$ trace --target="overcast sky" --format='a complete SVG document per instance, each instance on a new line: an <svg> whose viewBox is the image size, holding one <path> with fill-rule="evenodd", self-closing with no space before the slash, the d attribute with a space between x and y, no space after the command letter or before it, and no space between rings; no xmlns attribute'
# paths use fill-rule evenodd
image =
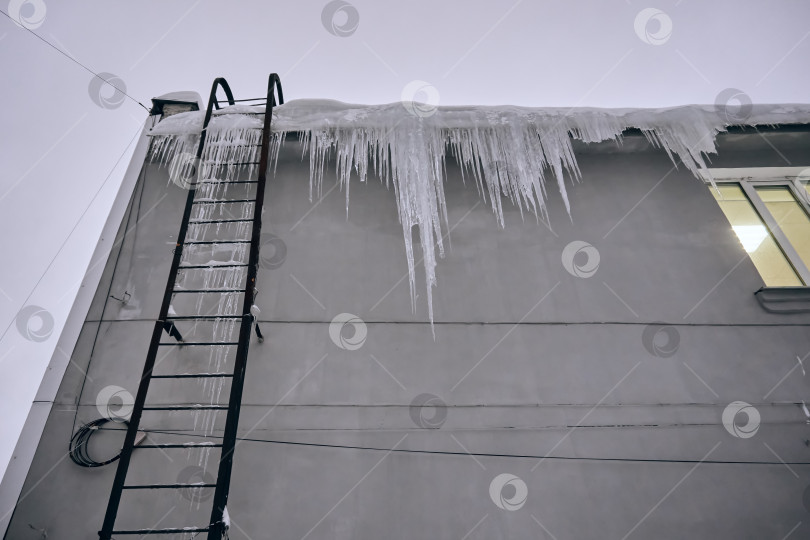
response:
<svg viewBox="0 0 810 540"><path fill-rule="evenodd" d="M757 103L810 102L810 3L802 0L761 2L685 0L474 1L468 0L422 0L280 1L145 0L134 2L102 0L0 0L0 9L23 23L24 29L0 14L0 94L2 98L0 202L0 332L0 379L0 476L4 471L91 256L132 151L130 144L148 113L131 99L120 99L111 88L100 89L90 73L36 37L33 32L90 69L110 77L133 98L148 106L150 98L171 91L194 90L206 97L215 76L226 76L238 98L264 96L268 73L280 73L286 98L325 98L357 103L385 103L413 97L443 104L509 104L537 106L654 107L713 102L731 95ZM24 336L15 323L40 308L53 318L53 331L43 328L41 337Z"/></svg>

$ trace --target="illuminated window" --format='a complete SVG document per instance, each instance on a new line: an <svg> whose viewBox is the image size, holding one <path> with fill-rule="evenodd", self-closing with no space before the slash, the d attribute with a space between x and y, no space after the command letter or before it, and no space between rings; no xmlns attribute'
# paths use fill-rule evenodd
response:
<svg viewBox="0 0 810 540"><path fill-rule="evenodd" d="M763 179L730 181L726 179L716 182L716 187L708 186L731 225L744 250L748 254L767 286L799 286L810 285L810 217L808 205L810 201L810 186L805 182L793 182L783 178L767 180Z"/></svg>

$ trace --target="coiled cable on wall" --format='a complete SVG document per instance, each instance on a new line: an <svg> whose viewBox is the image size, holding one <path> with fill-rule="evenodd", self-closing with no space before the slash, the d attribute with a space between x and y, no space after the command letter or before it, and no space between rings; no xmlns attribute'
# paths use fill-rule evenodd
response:
<svg viewBox="0 0 810 540"><path fill-rule="evenodd" d="M105 466L118 460L120 456L119 454L105 461L100 462L93 459L89 454L88 445L90 439L95 432L103 425L111 420L107 418L100 418L82 426L73 436L70 441L69 450L69 454L74 463L80 466L89 468ZM128 425L128 422L124 421L123 424Z"/></svg>

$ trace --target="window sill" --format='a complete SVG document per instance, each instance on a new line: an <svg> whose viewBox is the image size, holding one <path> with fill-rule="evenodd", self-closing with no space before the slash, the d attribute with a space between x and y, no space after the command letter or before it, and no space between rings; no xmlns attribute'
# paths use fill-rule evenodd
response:
<svg viewBox="0 0 810 540"><path fill-rule="evenodd" d="M810 313L810 287L806 286L794 287L766 287L759 288L754 294L760 304L765 311L772 313L783 314Z"/></svg>

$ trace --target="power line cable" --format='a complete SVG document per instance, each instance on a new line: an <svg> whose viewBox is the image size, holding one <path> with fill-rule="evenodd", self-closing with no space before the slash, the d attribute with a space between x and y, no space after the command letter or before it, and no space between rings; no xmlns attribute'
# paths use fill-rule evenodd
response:
<svg viewBox="0 0 810 540"><path fill-rule="evenodd" d="M143 128L139 127L134 134L125 148L119 156L109 173L88 204L77 220L73 227L50 262L29 293L22 305L24 308L37 288L56 260L91 207L101 191L110 179L124 156ZM3 333L0 337L0 342L4 338L16 320L16 315L12 319Z"/></svg>
<svg viewBox="0 0 810 540"><path fill-rule="evenodd" d="M116 90L143 108L150 113L150 109L148 108L139 101L120 88L111 83L92 70L88 67L60 49L44 38L32 30L22 25L11 16L6 11L0 10L0 12L10 20L30 33L64 56L90 73L95 77L114 88Z"/></svg>
<svg viewBox="0 0 810 540"><path fill-rule="evenodd" d="M582 456L550 456L523 454L441 451L413 449L406 449L342 445L261 439L239 437L235 439L242 441L284 445L302 446L326 448L419 454L461 456L521 458L566 461L630 462L651 463L675 463L692 464L696 463L713 464L742 465L810 465L810 462L756 461L679 459L627 458L588 457ZM209 436L179 432L156 430L141 430L147 433L151 433L204 438L210 438ZM124 430L99 427L99 431L122 431Z"/></svg>

